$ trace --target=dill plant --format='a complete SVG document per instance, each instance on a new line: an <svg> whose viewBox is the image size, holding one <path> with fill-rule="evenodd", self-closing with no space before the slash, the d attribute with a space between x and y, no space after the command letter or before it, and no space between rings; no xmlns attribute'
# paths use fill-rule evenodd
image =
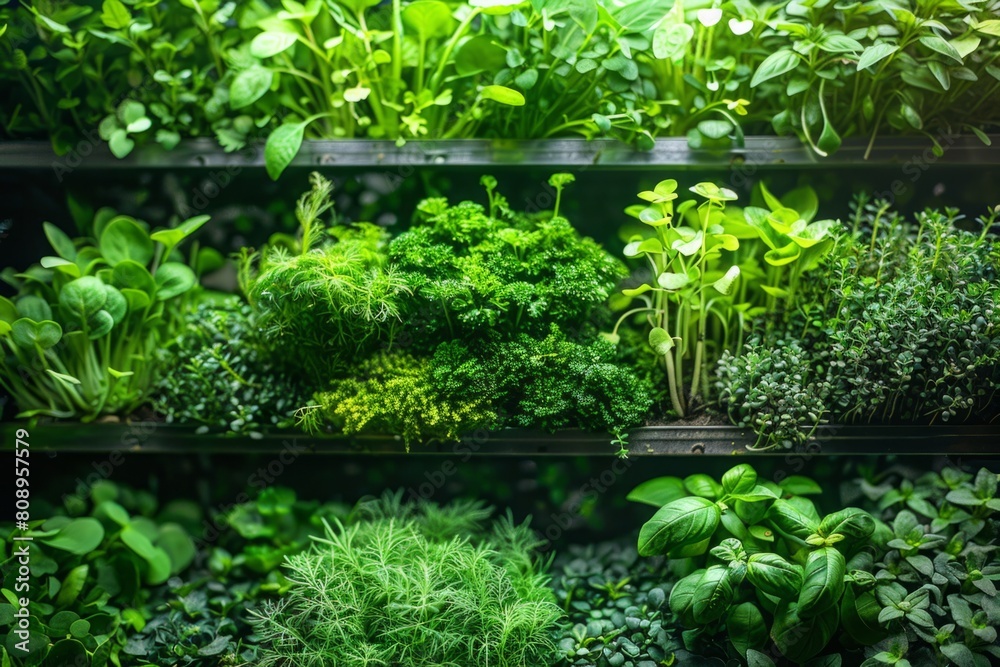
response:
<svg viewBox="0 0 1000 667"><path fill-rule="evenodd" d="M482 528L487 514L479 504L461 504L453 513L427 504L395 512L401 505L399 496L386 496L389 505L363 508L354 523L326 525L326 537L316 538L311 550L287 558L284 572L293 585L279 602L267 604L252 620L261 641L259 666L325 667L330 665L419 667L435 665L489 665L499 667L552 664L556 656L550 633L561 615L547 582L546 563L531 553L540 544L526 524L515 525L509 515L494 523L492 530ZM469 509L476 519L468 522L460 518ZM447 530L450 519L457 519L456 530Z"/></svg>
<svg viewBox="0 0 1000 667"><path fill-rule="evenodd" d="M323 381L347 366L346 361L374 350L380 342L389 342L401 319L402 299L409 292L406 284L396 270L389 265L384 250L389 238L385 231L370 223L327 227L320 218L332 207L332 183L315 172L311 177L312 189L299 200L295 213L303 232L300 239L277 239L259 253L243 252L240 271L240 282L260 326L273 348L310 375Z"/></svg>

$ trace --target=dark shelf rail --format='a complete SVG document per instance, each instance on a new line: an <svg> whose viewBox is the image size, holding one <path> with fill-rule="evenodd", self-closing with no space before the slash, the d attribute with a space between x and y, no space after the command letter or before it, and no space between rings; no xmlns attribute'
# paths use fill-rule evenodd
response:
<svg viewBox="0 0 1000 667"><path fill-rule="evenodd" d="M820 428L808 448L798 451L784 450L750 451L757 437L750 430L727 426L663 426L638 428L631 432L628 449L631 456L803 456L895 454L902 455L1000 456L1000 426L831 426ZM31 450L47 452L90 453L126 452L160 454L270 454L288 451L335 455L396 455L406 453L402 439L390 436L311 436L295 431L267 433L258 438L235 437L198 433L190 427L151 422L137 422L129 424L84 425L72 423L48 423L31 427L21 423L0 424L1 451L13 451L18 428L28 430ZM610 456L616 451L609 435L572 430L547 433L511 429L471 435L460 442L432 442L413 446L409 455L468 456Z"/></svg>
<svg viewBox="0 0 1000 667"><path fill-rule="evenodd" d="M750 136L743 147L717 151L690 148L685 138L659 138L651 150L641 151L615 140L560 139L527 141L511 140L413 140L399 147L389 140L306 140L291 166L315 168L368 168L408 170L423 167L516 167L533 166L554 168L649 169L667 167L678 169L732 168L741 166L775 168L883 167L917 161L922 165L1000 166L1000 149L987 146L974 136L951 137L940 142L945 152L939 157L931 153L932 143L921 137L879 137L866 159L867 140L847 140L837 153L823 159L793 137ZM56 157L47 141L0 141L0 169L55 169L62 173L69 170L151 169L263 168L263 141L228 154L212 139L186 140L169 152L157 146L145 146L124 159L115 158L104 145L85 144L79 152ZM1000 141L999 134L991 140Z"/></svg>

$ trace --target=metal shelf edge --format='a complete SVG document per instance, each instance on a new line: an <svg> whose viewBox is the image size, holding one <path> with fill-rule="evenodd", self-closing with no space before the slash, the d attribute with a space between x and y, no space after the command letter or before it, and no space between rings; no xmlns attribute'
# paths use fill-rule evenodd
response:
<svg viewBox="0 0 1000 667"><path fill-rule="evenodd" d="M830 455L1000 455L1000 426L829 426L818 429L815 440L804 450L750 451L757 437L749 430L730 426L659 426L636 428L629 435L629 454L635 456L696 456L701 455L803 457ZM16 429L27 429L31 448L43 452L107 454L113 452L175 454L269 454L282 452L349 455L396 455L406 453L402 438L387 436L313 436L293 431L271 432L258 439L195 433L193 428L152 422L137 422L130 424L83 425L75 423L37 425L31 428L21 423L0 424L1 452L14 450ZM610 456L616 451L608 434L569 430L547 433L516 429L474 434L457 443L436 442L413 445L409 455L455 456L465 458L472 456Z"/></svg>
<svg viewBox="0 0 1000 667"><path fill-rule="evenodd" d="M886 137L879 139L866 159L867 141L849 139L834 156L820 158L797 139L789 137L747 136L744 146L720 151L690 149L685 138L659 138L651 150L641 151L619 141L603 139L507 140L412 140L398 148L393 141L357 139L305 141L291 166L318 168L392 168L407 170L421 167L520 166L637 169L663 167L687 168L776 167L817 167L856 166L873 167L902 164L910 160L921 160L921 164L1000 165L1000 150L985 146L974 136L951 137L942 143L944 153L939 157L931 153L932 143L922 138ZM191 139L168 151L156 146L145 146L123 160L114 157L104 145L82 144L80 152L56 157L47 141L0 141L0 169L53 169L60 173L74 170L131 169L259 169L264 167L263 142L252 143L242 150L226 153L213 139ZM1000 134L991 138L1000 143Z"/></svg>

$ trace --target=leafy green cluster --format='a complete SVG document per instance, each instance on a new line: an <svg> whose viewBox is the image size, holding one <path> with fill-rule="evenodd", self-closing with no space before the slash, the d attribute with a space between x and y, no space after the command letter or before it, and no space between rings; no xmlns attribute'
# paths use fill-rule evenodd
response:
<svg viewBox="0 0 1000 667"><path fill-rule="evenodd" d="M259 339L251 308L245 304L232 301L221 305L203 304L189 314L184 328L167 348L165 365L172 369L162 380L152 406L171 423L201 424L199 431L220 430L229 434L247 434L258 438L265 427L288 427L294 423L294 411L304 404L307 395L300 380L283 371L267 353L265 342Z"/></svg>
<svg viewBox="0 0 1000 667"><path fill-rule="evenodd" d="M13 137L46 131L57 153L62 155L80 146L81 135L90 149L100 136L118 158L128 155L137 143L154 142L169 150L183 138L214 135L229 151L242 145L248 135L269 120L260 110L253 115L229 111L230 64L223 52L239 43L241 31L235 24L238 5L214 2L182 2L168 11L161 6L111 0L97 4L39 1L0 10L0 90L0 127L5 135Z"/></svg>
<svg viewBox="0 0 1000 667"><path fill-rule="evenodd" d="M389 341L400 320L407 286L397 270L389 265L384 247L389 239L385 231L369 223L327 228L320 217L332 207L332 183L314 172L311 179L312 188L299 199L296 214L303 232L301 240L278 239L259 253L244 253L240 269L241 287L253 309L256 322L274 352L321 386L360 354L370 353L381 343Z"/></svg>
<svg viewBox="0 0 1000 667"><path fill-rule="evenodd" d="M939 473L929 472L912 481L892 474L871 472L858 484L868 498L876 505L886 523L880 523L875 540L884 553L869 584L878 602L878 619L884 639L867 649L865 667L927 665L988 665L1000 658L997 633L1000 628L1000 598L996 582L1000 581L1000 560L997 543L1000 532L1000 498L997 491L998 475L982 468L975 476L954 468L946 468Z"/></svg>
<svg viewBox="0 0 1000 667"><path fill-rule="evenodd" d="M717 645L719 635L728 636L731 649L746 659L749 651L765 649L769 637L779 653L797 665L814 659L842 629L858 644L872 644L867 627L874 622L862 583L872 579L873 556L864 549L876 528L875 519L861 509L849 507L823 517L804 495L820 493L819 485L807 478L787 477L778 484L759 481L751 465L741 464L725 472L720 483L703 474L683 478L665 477L648 481L628 494L630 499L660 508L641 529L638 543L639 554L692 559L693 571L675 584L670 592L669 607L688 631L683 634L686 647L697 652L698 645Z"/></svg>
<svg viewBox="0 0 1000 667"><path fill-rule="evenodd" d="M171 227L151 229L148 224L103 208L88 226L88 235L74 240L50 222L42 226L55 254L20 273L5 269L3 278L18 291L14 301L0 296L0 384L13 396L22 417L43 416L90 421L105 415L126 415L148 401L164 367L156 352L176 333L207 256L199 252L185 259L176 248L209 219L201 215Z"/></svg>
<svg viewBox="0 0 1000 667"><path fill-rule="evenodd" d="M556 192L556 212L527 216L511 212L491 177L483 178L490 200L490 211L470 201L451 206L441 198L421 202L416 226L391 240L377 271L398 291L384 304L394 336L382 335L371 322L351 316L336 289L317 284L312 295L303 299L305 275L290 279L286 289L255 284L248 290L260 322L273 321L275 302L288 310L280 319L307 331L287 341L295 344L300 364L322 369L312 401L298 412L299 423L310 432L321 432L330 424L346 433L390 433L400 435L406 444L434 439L455 440L472 429L517 426L552 430L570 426L612 432L622 444L625 429L642 421L651 404L650 387L618 360L614 347L599 339L591 323L607 315L603 305L625 269L592 239L581 237L557 212L563 188L573 177L558 173L549 180ZM350 342L380 340L386 347L369 355L371 345L331 351L330 346L346 334L351 327ZM343 281L339 275L334 278L352 298L372 288L372 282ZM253 280L275 282L273 261ZM341 360L350 354L353 364L332 369L327 361L332 355ZM381 238L369 234L369 253L382 253ZM334 252L345 240L307 253ZM302 247L312 236L309 225L304 224ZM310 222L317 216L305 212L299 219ZM290 259L299 265L304 251ZM281 328L264 329L281 336ZM325 312L331 321L316 321Z"/></svg>
<svg viewBox="0 0 1000 667"><path fill-rule="evenodd" d="M96 667L118 663L125 654L126 634L141 629L145 622L141 611L149 598L151 588L188 569L195 556L195 546L187 531L165 511L155 519L156 502L149 494L121 488L107 482L99 482L91 488L89 500L69 495L64 511L50 519L30 521L28 532L5 525L5 534L32 537L32 542L0 541L0 575L4 600L0 605L0 658L5 665L83 665ZM19 636L20 593L15 593L19 567L19 544L28 547L33 582L28 608L30 636ZM26 640L26 653L15 646Z"/></svg>
<svg viewBox="0 0 1000 667"><path fill-rule="evenodd" d="M664 559L641 559L633 545L615 541L583 546L572 545L554 561L552 586L558 601L568 615L568 622L561 624L556 638L562 665L608 667L644 667L669 663L683 646L667 605L667 593L663 584L670 574Z"/></svg>
<svg viewBox="0 0 1000 667"><path fill-rule="evenodd" d="M803 274L814 269L832 247L831 230L838 224L832 220L812 221L818 210L818 198L810 187L795 189L779 200L761 183L754 195L767 207L751 206L741 209L729 205L738 198L735 192L707 181L689 188L705 201L687 200L678 204L677 182L669 178L638 194L643 203L627 207L626 212L644 224L643 233L632 235L624 250L625 257L639 259L652 270L638 286L623 289L624 304L636 304L623 312L608 338L618 343L620 325L631 318L648 326L648 342L667 381L672 412L682 418L711 402L708 370L719 358L740 350L747 321L753 317L779 318L798 300Z"/></svg>
<svg viewBox="0 0 1000 667"><path fill-rule="evenodd" d="M834 422L917 422L989 419L996 413L994 397L1000 385L1000 290L996 282L1000 253L994 238L987 236L997 212L978 219L976 232L968 231L961 215L953 209L923 211L912 225L883 202L872 202L863 197L856 203L852 231L840 236L818 279L804 284L798 306L783 323L752 339L738 356L726 355L719 369L721 395L737 422L758 428L765 446L789 445L804 441L806 434L793 435L794 425L814 427L826 414Z"/></svg>
<svg viewBox="0 0 1000 667"><path fill-rule="evenodd" d="M542 564L531 553L538 543L526 525L516 526L509 517L498 522L491 533L446 537L426 531L427 523L406 517L364 519L347 526L338 522L308 551L288 558L286 568L293 585L282 599L257 614L253 622L262 642L258 664L312 667L333 664L371 665L488 664L510 666L551 664L555 658L550 634L559 614Z"/></svg>
<svg viewBox="0 0 1000 667"><path fill-rule="evenodd" d="M596 338L588 343L574 342L553 325L548 336L539 340L523 334L506 341L495 335L477 344L453 341L440 344L430 357L415 357L404 352L382 352L354 366L347 377L333 381L333 389L315 394L314 403L301 411L302 426L314 433L330 422L347 433L393 433L401 435L407 445L432 439L457 440L461 435L477 429L510 426L551 430L572 427L611 432L621 441L627 428L642 421L651 406L650 387L618 361L613 345Z"/></svg>
<svg viewBox="0 0 1000 667"><path fill-rule="evenodd" d="M332 382L331 390L315 393L313 403L300 410L300 423L308 432L318 432L331 423L348 435L366 432L401 435L407 448L412 444L437 439L455 441L464 433L479 428L491 427L497 423L497 415L487 398L472 392L444 393L434 383L434 362L429 357L415 357L404 352L378 352L352 367L345 376Z"/></svg>
<svg viewBox="0 0 1000 667"><path fill-rule="evenodd" d="M717 367L720 389L719 401L728 408L728 417L738 426L752 428L759 436L754 448L782 447L789 448L805 445L823 420L828 408L823 397L830 395L830 387L821 379L817 379L811 356L796 340L774 339L766 348L759 337L752 337L747 342L744 352L738 356L724 350Z"/></svg>
<svg viewBox="0 0 1000 667"><path fill-rule="evenodd" d="M434 383L450 394L460 396L470 391L488 401L499 414L507 416L507 425L553 430L572 426L595 430L609 430L622 439L627 428L643 420L651 404L650 387L616 359L615 347L605 340L595 337L589 342L574 342L552 324L546 337L539 339L522 334L509 341L495 337L478 344L454 341L440 345L433 356Z"/></svg>
<svg viewBox="0 0 1000 667"><path fill-rule="evenodd" d="M470 201L451 206L442 198L426 200L419 205L415 226L393 239L389 246L389 257L413 292L406 311L407 321L417 321L422 338L433 341L445 338L479 339L489 332L500 331L506 338L521 333L544 337L552 323L561 327L580 327L608 299L617 282L625 276L624 267L592 239L582 237L563 216L544 214L530 216L513 213L495 190L496 179L484 177L490 197L490 210ZM558 180L552 177L559 192L571 178Z"/></svg>
<svg viewBox="0 0 1000 667"><path fill-rule="evenodd" d="M135 665L159 665L168 664L192 667L211 667L230 664L245 664L255 658L254 645L242 646L242 639L251 632L246 617L246 607L253 598L254 583L249 581L236 582L215 580L215 573L206 573L202 577L185 581L178 577L173 578L157 590L147 606L152 617L146 622L140 631L130 636L122 651Z"/></svg>

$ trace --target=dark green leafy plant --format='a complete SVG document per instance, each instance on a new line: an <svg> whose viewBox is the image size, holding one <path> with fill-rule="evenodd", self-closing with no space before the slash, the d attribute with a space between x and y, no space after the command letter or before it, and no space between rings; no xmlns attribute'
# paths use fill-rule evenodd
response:
<svg viewBox="0 0 1000 667"><path fill-rule="evenodd" d="M517 526L509 517L496 523L492 532L439 538L440 530L428 531L426 523L408 518L369 519L346 526L338 522L307 552L288 558L286 568L293 585L280 602L267 606L253 621L261 640L260 665L386 664L409 665L476 663L502 666L551 664L555 657L550 634L560 614L547 583L544 566L531 552L539 543L526 525Z"/></svg>
<svg viewBox="0 0 1000 667"><path fill-rule="evenodd" d="M194 217L176 226L151 230L146 223L104 209L95 216L89 236L74 240L49 222L43 227L55 253L20 274L5 270L3 278L18 291L14 301L0 297L0 335L5 353L0 361L0 383L14 398L22 417L43 416L92 420L104 415L126 415L148 401L163 369L156 352L177 332L189 294L196 288L203 255L193 250L189 260L180 255L176 248L209 219L205 216Z"/></svg>
<svg viewBox="0 0 1000 667"><path fill-rule="evenodd" d="M795 433L795 426L811 429L825 418L835 422L929 423L953 420L972 421L992 419L996 412L993 398L999 386L1000 294L997 289L998 246L989 232L997 217L996 210L977 219L971 227L954 209L918 213L915 226L893 211L886 202L873 202L862 196L856 204L851 231L838 236L816 279L800 283L799 294L781 322L772 322L737 355L726 355L720 368L720 393L734 419L759 431L762 447L789 446L806 441L808 432Z"/></svg>
<svg viewBox="0 0 1000 667"><path fill-rule="evenodd" d="M552 323L564 328L577 328L589 320L610 295L617 281L624 276L623 266L593 240L581 237L566 219L558 215L558 197L555 212L529 216L513 213L496 189L496 179L488 176L482 178L490 200L489 209L468 201L452 206L443 199L428 199L419 204L416 225L392 240L388 253L402 280L413 289L413 299L408 299L404 318L418 330L409 334L415 343L433 344L443 338L479 339L489 332L499 332L506 338L521 333L544 337ZM560 196L571 175L556 174L549 180Z"/></svg>
<svg viewBox="0 0 1000 667"><path fill-rule="evenodd" d="M887 630L888 638L866 650L865 667L884 665L990 665L1000 657L996 634L1000 625L1000 600L996 582L1000 581L1000 559L997 554L997 539L1000 534L1000 499L997 492L998 475L982 468L975 476L948 467L939 474L930 472L913 481L900 481L893 475L870 474L860 485L865 494L878 504L886 521L875 534L885 554L875 569L877 599L880 607L878 620Z"/></svg>
<svg viewBox="0 0 1000 667"><path fill-rule="evenodd" d="M240 145L256 121L266 123L268 118L224 114L228 86L218 85L229 77L223 52L238 41L240 32L231 22L237 10L237 4L184 0L168 11L154 4L109 0L96 7L85 3L27 2L21 7L0 10L0 21L8 20L10 29L0 37L0 80L5 81L4 95L0 96L0 126L11 137L44 130L60 155L77 148L82 156L88 155L98 134L118 158L128 155L137 143L154 142L170 150L184 137L217 136L229 149ZM88 148L79 148L81 135Z"/></svg>
<svg viewBox="0 0 1000 667"><path fill-rule="evenodd" d="M455 341L438 346L433 358L434 384L453 396L467 395L470 391L488 401L497 414L506 416L505 425L548 430L571 427L610 432L624 456L627 429L642 422L652 403L650 386L618 359L613 345L596 337L587 342L576 342L568 338L553 323L546 338L536 339L523 334L507 342L494 337L476 345Z"/></svg>
<svg viewBox="0 0 1000 667"><path fill-rule="evenodd" d="M849 507L821 518L812 502L798 494L819 493L819 486L807 478L787 477L779 484L758 481L756 473L748 463L730 469L719 483L705 475L693 475L683 480L672 477L654 479L633 490L628 499L663 507L640 529L638 547L640 555L666 554L669 558L692 558L694 570L671 588L669 606L686 630L684 637L688 649L726 632L733 650L746 659L749 649L764 649L769 637L782 656L799 665L817 657L842 627L858 644L875 643L869 628L877 625L877 610L873 607L871 557L864 548L875 529L875 520L863 510Z"/></svg>
<svg viewBox="0 0 1000 667"><path fill-rule="evenodd" d="M634 545L615 541L582 547L574 545L558 555L553 567L553 587L558 601L569 617L556 634L561 665L608 667L644 667L671 663L683 646L667 604L667 593L664 581L671 577L663 559L640 559Z"/></svg>
<svg viewBox="0 0 1000 667"><path fill-rule="evenodd" d="M0 564L4 602L0 604L0 657L5 665L83 665L96 667L120 661L127 629L140 629L145 622L140 610L151 593L147 587L158 585L189 567L196 553L193 541L181 525L173 521L152 519L157 505L149 494L132 492L103 481L92 486L89 503L71 495L64 513L45 520L29 521L29 532L16 531L17 535L33 537L33 542L2 541ZM15 545L27 544L33 579L39 582L32 586L29 606L30 638L17 636L20 594L15 594L15 580L18 575L19 559ZM27 638L27 654L14 646ZM15 531L5 526L5 532L13 536Z"/></svg>
<svg viewBox="0 0 1000 667"><path fill-rule="evenodd" d="M171 423L198 424L200 433L218 429L228 434L245 434L260 438L262 429L287 427L294 424L293 412L305 402L306 393L300 381L281 369L266 353L266 343L259 339L250 307L235 300L225 304L202 304L188 316L183 330L167 349L165 362L172 370L161 382L152 406Z"/></svg>

